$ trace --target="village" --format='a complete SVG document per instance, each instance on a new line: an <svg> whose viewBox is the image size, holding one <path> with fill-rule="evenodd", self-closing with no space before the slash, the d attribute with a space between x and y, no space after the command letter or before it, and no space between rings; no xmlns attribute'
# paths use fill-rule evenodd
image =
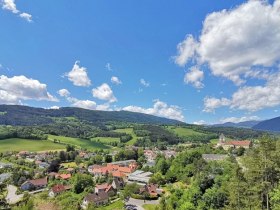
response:
<svg viewBox="0 0 280 210"><path fill-rule="evenodd" d="M1 154L0 171L0 184L3 191L6 187L6 201L8 205L14 205L21 201L26 195L26 191L31 196L42 192L47 193L48 197L53 199L59 195L71 191L79 194L83 192L84 196L80 204L80 208L87 209L92 206L96 207L109 205L123 199L126 209L142 209L141 204L149 203L158 204L160 198L165 192L158 183L153 183L153 170L151 170L155 165L158 157L161 156L167 160L171 158L175 158L178 153L174 148L160 151L156 148L149 148L145 149L134 147L126 148L126 151L129 155L119 152L109 154L102 151L93 152L78 150L68 145L66 151L44 152L34 152L24 151ZM230 149L239 149L246 150L252 146L251 141L226 141L225 136L221 133L218 143L212 147L217 148L221 148L226 151ZM227 158L229 154L202 154L202 158L207 162L212 161L221 161ZM137 155L136 159L133 155Z"/></svg>

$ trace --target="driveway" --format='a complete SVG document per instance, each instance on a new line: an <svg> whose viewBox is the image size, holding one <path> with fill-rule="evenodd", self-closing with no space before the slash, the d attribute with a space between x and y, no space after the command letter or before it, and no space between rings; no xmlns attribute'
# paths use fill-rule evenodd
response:
<svg viewBox="0 0 280 210"><path fill-rule="evenodd" d="M8 194L7 192L6 201L10 204L14 204L18 202L22 199L23 195L23 194L18 195L16 194L17 188L17 187L12 185L8 185L7 188Z"/></svg>
<svg viewBox="0 0 280 210"><path fill-rule="evenodd" d="M142 206L145 204L155 204L155 205L159 204L159 199L157 200L152 200L148 201L147 199L144 203L144 200L130 198L125 204L128 205L134 205L137 210L144 210L144 208Z"/></svg>

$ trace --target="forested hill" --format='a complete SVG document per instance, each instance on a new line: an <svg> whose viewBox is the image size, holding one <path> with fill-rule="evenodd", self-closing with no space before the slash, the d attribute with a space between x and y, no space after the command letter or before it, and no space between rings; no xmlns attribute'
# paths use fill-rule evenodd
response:
<svg viewBox="0 0 280 210"><path fill-rule="evenodd" d="M270 131L280 132L280 117L277 117L275 118L263 121L253 127L253 129L263 130Z"/></svg>
<svg viewBox="0 0 280 210"><path fill-rule="evenodd" d="M68 107L63 107L59 109L47 109L16 105L0 105L0 125L19 125L23 126L28 125L39 125L50 124L54 122L54 118L65 117L74 117L82 121L87 121L94 124L104 123L113 121L118 122L138 123L153 124L168 124L166 125L185 124L179 121L150 115L139 113L124 111L103 111L89 110L80 108Z"/></svg>

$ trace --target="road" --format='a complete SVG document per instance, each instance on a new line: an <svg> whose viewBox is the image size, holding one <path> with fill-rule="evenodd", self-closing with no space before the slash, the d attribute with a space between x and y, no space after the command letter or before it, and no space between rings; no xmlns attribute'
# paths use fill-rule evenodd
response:
<svg viewBox="0 0 280 210"><path fill-rule="evenodd" d="M137 209L138 210L144 210L144 208L142 206L145 204L157 204L155 205L159 204L159 199L157 200L152 200L148 201L147 199L144 203L144 200L130 198L125 204L128 205L135 205Z"/></svg>
<svg viewBox="0 0 280 210"><path fill-rule="evenodd" d="M17 188L17 187L12 185L8 185L7 188L8 193L6 197L7 202L10 204L14 204L18 202L22 199L23 195L23 194L18 195L16 194Z"/></svg>

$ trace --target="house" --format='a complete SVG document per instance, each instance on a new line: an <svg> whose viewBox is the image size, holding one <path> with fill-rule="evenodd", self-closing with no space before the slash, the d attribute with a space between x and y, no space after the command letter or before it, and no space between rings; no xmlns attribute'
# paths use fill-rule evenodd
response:
<svg viewBox="0 0 280 210"><path fill-rule="evenodd" d="M48 167L51 165L45 162L42 162L38 164L39 168L44 169L48 168Z"/></svg>
<svg viewBox="0 0 280 210"><path fill-rule="evenodd" d="M27 191L34 190L38 190L46 187L48 183L47 177L46 177L39 179L29 180L25 182L21 185L21 189L24 191L29 190Z"/></svg>
<svg viewBox="0 0 280 210"><path fill-rule="evenodd" d="M0 174L0 184L4 182L9 179L12 175L11 173L2 173L4 174Z"/></svg>
<svg viewBox="0 0 280 210"><path fill-rule="evenodd" d="M123 189L125 184L123 179L119 177L114 177L111 185L112 185L113 188L118 191L122 189Z"/></svg>
<svg viewBox="0 0 280 210"><path fill-rule="evenodd" d="M116 191L111 184L109 184L105 183L105 184L96 185L95 188L95 193L99 194L101 192L105 192L109 195L107 196L112 196L116 195Z"/></svg>
<svg viewBox="0 0 280 210"><path fill-rule="evenodd" d="M227 155L215 154L202 154L202 158L206 161L208 162L211 161L220 161L224 160L228 157Z"/></svg>
<svg viewBox="0 0 280 210"><path fill-rule="evenodd" d="M56 177L57 179L68 180L70 179L72 175L70 174L57 174Z"/></svg>
<svg viewBox="0 0 280 210"><path fill-rule="evenodd" d="M242 147L246 149L248 149L252 146L252 142L248 140L238 141L233 140L231 141L227 141L226 142L225 137L222 133L219 138L219 142L217 143L216 147L223 147L224 150L228 150L230 148L238 148Z"/></svg>
<svg viewBox="0 0 280 210"><path fill-rule="evenodd" d="M9 163L6 163L0 162L0 169L11 168L13 167L13 164Z"/></svg>
<svg viewBox="0 0 280 210"><path fill-rule="evenodd" d="M70 187L72 186L65 186L61 184L58 184L54 186L50 189L49 194L50 197L54 197L72 188Z"/></svg>
<svg viewBox="0 0 280 210"><path fill-rule="evenodd" d="M147 184L141 188L140 189L140 194L147 193L150 195L148 196L155 197L156 197L160 195L161 193L162 195L163 190L159 189L157 184Z"/></svg>
<svg viewBox="0 0 280 210"><path fill-rule="evenodd" d="M84 199L81 206L84 210L85 209L87 208L89 204L94 204L96 206L104 205L108 203L109 201L109 197L107 193L102 191L100 193L96 193L88 194Z"/></svg>

